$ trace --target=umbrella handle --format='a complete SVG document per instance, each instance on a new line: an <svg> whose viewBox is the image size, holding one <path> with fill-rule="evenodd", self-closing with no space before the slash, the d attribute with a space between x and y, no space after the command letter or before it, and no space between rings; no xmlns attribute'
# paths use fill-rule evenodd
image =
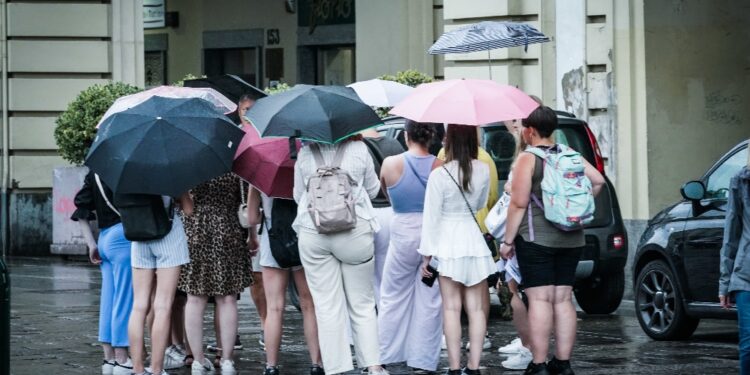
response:
<svg viewBox="0 0 750 375"><path fill-rule="evenodd" d="M296 140L301 137L301 133L300 130L295 130L295 132L293 136L289 138L289 151L290 159L295 160L297 159L297 153Z"/></svg>

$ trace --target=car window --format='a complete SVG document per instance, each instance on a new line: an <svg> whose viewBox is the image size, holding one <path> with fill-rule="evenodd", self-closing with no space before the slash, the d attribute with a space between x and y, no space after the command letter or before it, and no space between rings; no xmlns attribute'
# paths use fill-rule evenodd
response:
<svg viewBox="0 0 750 375"><path fill-rule="evenodd" d="M747 165L748 155L748 148L745 147L728 158L709 175L706 181L706 198L713 199L726 199L728 195L728 190L731 178L735 176L743 167Z"/></svg>

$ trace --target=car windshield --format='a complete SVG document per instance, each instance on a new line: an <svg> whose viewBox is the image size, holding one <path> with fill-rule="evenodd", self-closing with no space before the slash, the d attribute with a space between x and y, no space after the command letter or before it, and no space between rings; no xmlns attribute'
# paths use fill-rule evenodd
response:
<svg viewBox="0 0 750 375"><path fill-rule="evenodd" d="M731 178L735 176L743 167L747 165L748 155L748 147L744 147L744 148L736 152L719 165L713 172L711 172L706 180L706 198L713 199L727 199L729 186Z"/></svg>
<svg viewBox="0 0 750 375"><path fill-rule="evenodd" d="M497 168L499 180L507 180L511 165L513 161L516 147L514 137L508 131L504 125L483 127L483 146L493 159ZM564 144L581 153L584 158L591 164L595 164L595 155L585 128L579 123L560 123L558 128L554 133L554 138L557 143Z"/></svg>

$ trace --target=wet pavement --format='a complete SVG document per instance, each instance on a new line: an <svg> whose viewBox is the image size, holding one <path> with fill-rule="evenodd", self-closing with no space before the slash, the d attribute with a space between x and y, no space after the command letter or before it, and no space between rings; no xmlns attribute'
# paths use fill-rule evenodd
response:
<svg viewBox="0 0 750 375"><path fill-rule="evenodd" d="M96 374L100 372L101 350L97 343L98 300L100 277L98 268L81 261L65 261L58 258L10 258L8 262L11 274L12 290L11 317L11 373L15 375L36 374ZM579 312L579 329L573 364L577 374L726 374L738 372L738 364L736 323L732 321L704 320L691 340L679 342L657 342L650 339L641 331L633 312L632 302L624 301L616 314L605 316L588 316ZM258 316L246 291L240 302L240 334L245 348L235 354L239 374L261 374L265 356L257 341L260 331ZM309 362L302 333L301 316L292 306L287 306L280 369L283 374L308 374ZM482 374L522 373L518 371L504 371L499 364L505 359L496 353L496 348L509 342L515 336L511 323L493 317L488 328L493 347L484 353ZM206 341L213 341L210 311L206 317ZM391 374L410 374L406 366L390 366ZM448 366L444 351L440 368ZM189 374L187 368L170 374ZM493 316L497 316L497 305L493 309Z"/></svg>

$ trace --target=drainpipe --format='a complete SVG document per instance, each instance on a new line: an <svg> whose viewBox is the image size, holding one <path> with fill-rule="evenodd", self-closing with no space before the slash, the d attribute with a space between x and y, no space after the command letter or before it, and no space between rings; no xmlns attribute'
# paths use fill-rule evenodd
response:
<svg viewBox="0 0 750 375"><path fill-rule="evenodd" d="M8 253L9 245L9 173L9 126L8 105L9 101L8 96L9 91L8 86L8 65L7 42L7 0L0 0L0 52L2 60L2 73L0 91L2 98L2 161L2 187L0 203L0 228L2 236L2 255L4 259Z"/></svg>

